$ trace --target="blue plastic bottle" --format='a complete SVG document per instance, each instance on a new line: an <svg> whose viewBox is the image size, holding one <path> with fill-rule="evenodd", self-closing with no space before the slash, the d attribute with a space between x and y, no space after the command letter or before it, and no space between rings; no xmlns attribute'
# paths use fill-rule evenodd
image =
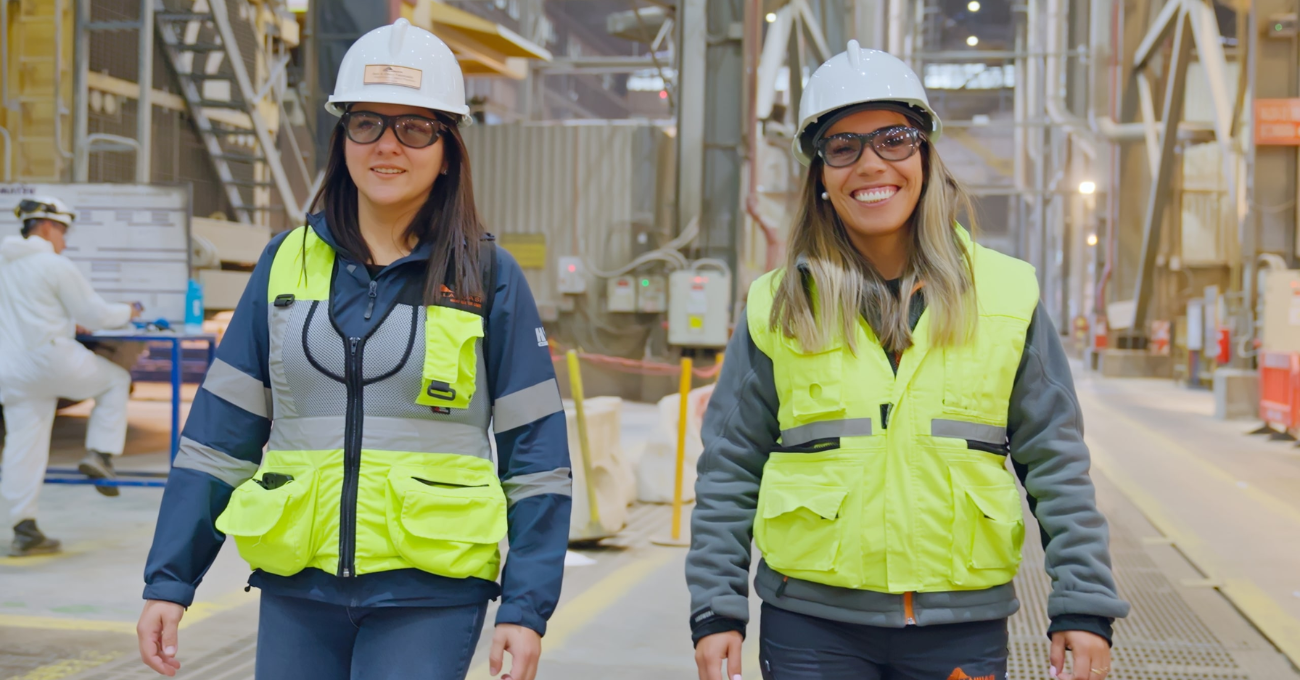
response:
<svg viewBox="0 0 1300 680"><path fill-rule="evenodd" d="M204 308L202 284L195 280L189 280L187 289L185 319L185 333L190 334L199 334L203 332Z"/></svg>

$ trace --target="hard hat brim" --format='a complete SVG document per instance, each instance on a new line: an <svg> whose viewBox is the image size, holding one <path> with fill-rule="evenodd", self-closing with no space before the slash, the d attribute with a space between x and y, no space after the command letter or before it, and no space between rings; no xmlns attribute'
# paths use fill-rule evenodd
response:
<svg viewBox="0 0 1300 680"><path fill-rule="evenodd" d="M459 125L468 126L474 124L474 118L470 114L468 106L459 106L447 105L436 102L417 102L407 93L395 93L391 95L380 93L369 94L364 100L355 100L351 98L336 99L333 95L328 100L324 107L329 113L340 118L348 109L350 105L361 103L406 105L420 107L447 114L456 118Z"/></svg>

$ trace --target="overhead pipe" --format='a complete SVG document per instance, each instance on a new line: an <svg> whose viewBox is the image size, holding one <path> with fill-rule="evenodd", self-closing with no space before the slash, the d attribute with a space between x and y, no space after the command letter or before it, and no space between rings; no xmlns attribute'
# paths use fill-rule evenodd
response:
<svg viewBox="0 0 1300 680"><path fill-rule="evenodd" d="M1078 141L1090 158L1096 158L1096 140L1092 128L1087 121L1073 113L1066 104L1063 80L1063 41L1062 30L1065 25L1063 18L1063 5L1067 0L1046 0L1046 31L1045 82L1044 97L1046 109L1049 118L1059 125L1065 127Z"/></svg>
<svg viewBox="0 0 1300 680"><path fill-rule="evenodd" d="M757 181L759 147L757 94L758 86L758 69L762 44L762 0L747 0L744 13L744 64L747 82L747 106L746 110L748 185L745 203L746 211L761 229L766 243L765 267L768 271L775 269L779 263L782 249L776 229L759 211ZM790 70L790 79L797 78L801 75ZM798 103L792 102L797 111Z"/></svg>

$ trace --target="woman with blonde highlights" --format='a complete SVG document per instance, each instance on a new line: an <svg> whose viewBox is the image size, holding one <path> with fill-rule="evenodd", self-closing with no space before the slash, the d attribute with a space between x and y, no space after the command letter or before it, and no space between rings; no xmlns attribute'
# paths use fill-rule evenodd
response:
<svg viewBox="0 0 1300 680"><path fill-rule="evenodd" d="M1002 680L1008 671L1008 619L1019 607L1012 581L1019 569L1025 532L1017 476L1039 525L1053 591L1048 599L1051 675L1069 680L1103 680L1109 671L1112 621L1127 614L1111 573L1106 520L1098 511L1068 362L1050 318L1039 308L1037 278L1029 265L975 244L957 216L974 217L969 198L933 147L943 128L915 74L897 58L850 42L847 51L822 64L804 89L794 153L809 169L791 233L786 266L755 281L705 418L687 575L692 598L691 625L700 680L738 679L748 606L751 539L763 554L753 584L762 601L760 669L767 680L874 679Z"/></svg>

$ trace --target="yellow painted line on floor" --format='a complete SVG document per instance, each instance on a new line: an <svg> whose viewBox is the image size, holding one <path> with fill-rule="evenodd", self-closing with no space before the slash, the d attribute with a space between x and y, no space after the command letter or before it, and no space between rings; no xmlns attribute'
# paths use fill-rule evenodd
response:
<svg viewBox="0 0 1300 680"><path fill-rule="evenodd" d="M134 636L136 632L136 622L21 615L0 614L0 627L89 632L105 632L129 634ZM225 595L213 601L196 601L188 609L179 626L181 630L217 614L258 601L255 596L245 593L241 589Z"/></svg>
<svg viewBox="0 0 1300 680"><path fill-rule="evenodd" d="M135 635L136 629L135 622L81 619L37 616L15 615L0 615L0 627L8 627L32 629L96 632L108 632Z"/></svg>
<svg viewBox="0 0 1300 680"><path fill-rule="evenodd" d="M241 588L212 601L199 601L193 602L186 612L178 628L181 630L215 615L246 605L258 602L258 596Z"/></svg>
<svg viewBox="0 0 1300 680"><path fill-rule="evenodd" d="M1252 485L1241 486L1242 479L1191 451L1185 446L1171 437L1126 414L1121 410L1094 399L1099 404L1108 410L1116 420L1122 420L1129 427L1160 442L1165 450L1178 455L1207 474L1231 485L1239 492L1267 507L1271 512L1286 517L1300 525L1300 508Z"/></svg>
<svg viewBox="0 0 1300 680"><path fill-rule="evenodd" d="M34 669L24 674L10 677L9 680L58 680L100 666L121 656L119 652L106 653L86 652L77 658L63 660Z"/></svg>
<svg viewBox="0 0 1300 680"><path fill-rule="evenodd" d="M1251 581L1238 578L1224 578L1224 572L1213 552L1203 541L1179 522L1170 518L1161 503L1142 488L1141 484L1120 469L1104 447L1098 446L1093 437L1086 437L1095 467L1109 478L1147 518L1149 522L1165 535L1173 540L1178 549L1210 580L1222 580L1219 589L1292 663L1300 665L1300 622L1276 604L1270 596Z"/></svg>
<svg viewBox="0 0 1300 680"><path fill-rule="evenodd" d="M543 640L543 659L547 652L561 648L567 639L613 605L634 587L671 560L679 552L666 549L657 549L622 566L571 600L561 605L548 622L547 633ZM467 675L467 680L486 680L493 677L489 673L489 663L485 661L471 669ZM508 670L511 662L507 654L502 668ZM485 631L485 635L491 635L492 627L490 624Z"/></svg>

